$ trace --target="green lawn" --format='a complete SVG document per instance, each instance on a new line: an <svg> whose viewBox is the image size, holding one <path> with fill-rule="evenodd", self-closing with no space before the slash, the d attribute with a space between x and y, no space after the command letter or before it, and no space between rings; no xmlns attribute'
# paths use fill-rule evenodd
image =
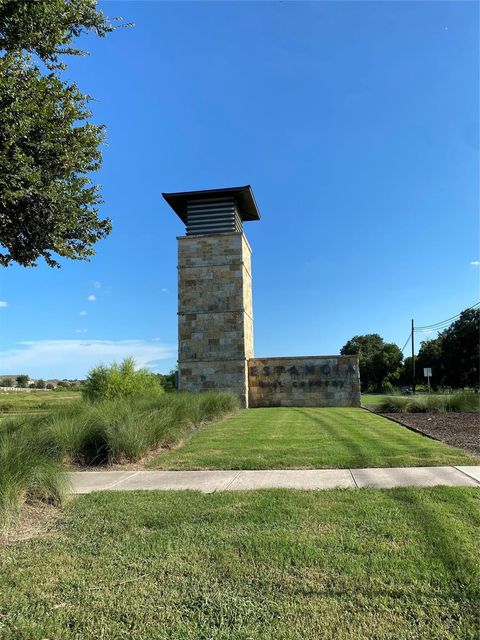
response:
<svg viewBox="0 0 480 640"><path fill-rule="evenodd" d="M336 490L319 492L271 491L206 495L190 492L96 493L77 499L70 505L61 531L47 537L11 544L0 551L0 636L3 640L40 639L233 640L330 640L477 639L479 516L477 490L461 488L410 489L387 490Z"/></svg>
<svg viewBox="0 0 480 640"><path fill-rule="evenodd" d="M386 394L362 394L361 397L361 403L364 405L377 405L381 404L386 397L387 397Z"/></svg>
<svg viewBox="0 0 480 640"><path fill-rule="evenodd" d="M478 459L468 455L463 451L419 435L391 421L361 409L327 408L323 409L281 408L268 408L243 411L223 421L209 425L195 433L179 448L161 454L148 465L153 468L166 469L230 469L341 468L416 466L430 466L460 464L478 464Z"/></svg>
<svg viewBox="0 0 480 640"><path fill-rule="evenodd" d="M79 400L81 396L79 392L57 391L44 391L6 392L0 390L0 415L5 414L12 414L37 412L41 412L57 408L61 405L74 401Z"/></svg>

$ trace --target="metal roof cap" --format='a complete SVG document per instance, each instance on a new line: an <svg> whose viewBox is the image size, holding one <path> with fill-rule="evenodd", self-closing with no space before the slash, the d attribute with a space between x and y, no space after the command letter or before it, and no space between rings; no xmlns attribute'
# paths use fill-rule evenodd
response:
<svg viewBox="0 0 480 640"><path fill-rule="evenodd" d="M169 193L161 193L166 201L184 223L187 224L187 202L194 200L198 201L231 196L233 198L242 221L252 221L260 219L260 215L250 184L245 186L203 190Z"/></svg>

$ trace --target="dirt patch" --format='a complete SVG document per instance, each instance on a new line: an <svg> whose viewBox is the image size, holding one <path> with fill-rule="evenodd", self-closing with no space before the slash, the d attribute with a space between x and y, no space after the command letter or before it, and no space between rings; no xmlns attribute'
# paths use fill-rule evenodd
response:
<svg viewBox="0 0 480 640"><path fill-rule="evenodd" d="M465 413L449 412L447 413L408 413L380 414L408 427L412 428L449 445L456 446L480 456L480 415L476 413Z"/></svg>
<svg viewBox="0 0 480 640"><path fill-rule="evenodd" d="M38 501L32 501L24 504L17 522L8 532L0 535L0 545L27 540L33 538L50 536L56 533L59 524L62 518L62 513L61 509L53 505Z"/></svg>

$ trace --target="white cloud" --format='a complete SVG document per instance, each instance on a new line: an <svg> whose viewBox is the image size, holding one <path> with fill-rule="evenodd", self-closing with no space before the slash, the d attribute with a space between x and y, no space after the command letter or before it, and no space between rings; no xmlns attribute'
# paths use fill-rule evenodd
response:
<svg viewBox="0 0 480 640"><path fill-rule="evenodd" d="M96 296L92 294L88 296L87 300L90 301L96 301Z"/></svg>
<svg viewBox="0 0 480 640"><path fill-rule="evenodd" d="M81 316L85 316L87 315L87 311L83 310L78 314Z"/></svg>
<svg viewBox="0 0 480 640"><path fill-rule="evenodd" d="M83 332L83 334L87 333L88 329L84 328L85 329L79 329L75 330L75 333L78 333L82 334Z"/></svg>
<svg viewBox="0 0 480 640"><path fill-rule="evenodd" d="M475 260L470 262L470 265L476 266L480 266L480 260Z"/></svg>
<svg viewBox="0 0 480 640"><path fill-rule="evenodd" d="M167 293L168 291L168 289L166 288L161 288L160 291L164 293Z"/></svg>
<svg viewBox="0 0 480 640"><path fill-rule="evenodd" d="M154 368L157 362L161 360L172 359L176 357L176 346L162 343L142 340L123 340L119 341L99 340L88 340L80 339L26 341L20 342L13 348L0 352L0 360L5 371L25 371L32 377L82 378L94 366L100 363L109 364L114 361L118 362L129 356L133 356L138 366Z"/></svg>
<svg viewBox="0 0 480 640"><path fill-rule="evenodd" d="M0 308L4 308L9 306L9 304L5 301L0 301Z"/></svg>
<svg viewBox="0 0 480 640"><path fill-rule="evenodd" d="M102 288L101 287L101 283L98 281L93 281L93 288L98 289Z"/></svg>

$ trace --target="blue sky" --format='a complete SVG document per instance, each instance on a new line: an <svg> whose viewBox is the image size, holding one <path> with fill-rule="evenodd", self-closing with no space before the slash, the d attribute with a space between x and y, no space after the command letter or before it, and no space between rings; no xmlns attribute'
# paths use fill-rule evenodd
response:
<svg viewBox="0 0 480 640"><path fill-rule="evenodd" d="M161 192L251 184L263 219L244 225L252 249L256 356L335 354L352 335L375 332L403 347L412 317L422 326L451 316L478 300L478 210L479 206L478 161L478 4L463 2L268 2L101 2L105 13L135 22L135 28L121 29L104 39L82 38L91 56L70 60L68 76L95 99L93 121L108 125L108 144L104 150L104 166L95 179L102 184L105 201L101 214L111 217L114 229L90 263L64 261L62 269L9 267L1 273L1 373L27 373L32 377L82 377L93 364L134 354L138 362L166 372L176 363L177 317L176 236L184 234L182 224L161 198Z"/></svg>

